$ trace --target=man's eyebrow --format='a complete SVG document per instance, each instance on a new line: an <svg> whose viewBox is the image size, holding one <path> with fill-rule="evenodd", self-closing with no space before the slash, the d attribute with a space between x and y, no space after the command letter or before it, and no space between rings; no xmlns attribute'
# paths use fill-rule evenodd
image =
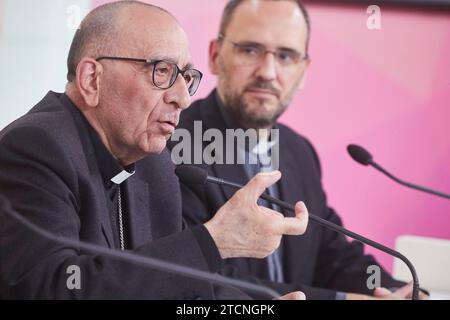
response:
<svg viewBox="0 0 450 320"><path fill-rule="evenodd" d="M292 48L286 47L278 47L277 50L287 51L297 53L301 53L297 50Z"/></svg>
<svg viewBox="0 0 450 320"><path fill-rule="evenodd" d="M261 43L256 42L252 41L242 40L243 41L239 41L235 43L242 46L256 46L263 47L265 46Z"/></svg>
<svg viewBox="0 0 450 320"><path fill-rule="evenodd" d="M244 40L242 41L237 42L238 45L243 46L252 46L263 47L267 47L263 44L258 42ZM289 47L277 47L276 50L280 50L292 52L296 53L300 53L299 51L293 48Z"/></svg>
<svg viewBox="0 0 450 320"><path fill-rule="evenodd" d="M162 56L155 56L150 60L161 60L172 63L178 65L176 60L172 57L168 56L164 56L160 55ZM193 68L193 64L190 62L183 67L180 67L180 69L184 71L184 70L191 69Z"/></svg>
<svg viewBox="0 0 450 320"><path fill-rule="evenodd" d="M151 56L151 60L161 60L172 63L176 64L177 62L173 57L160 55L156 55L152 57Z"/></svg>
<svg viewBox="0 0 450 320"><path fill-rule="evenodd" d="M192 69L194 67L193 63L188 63L182 68L183 72L185 70Z"/></svg>

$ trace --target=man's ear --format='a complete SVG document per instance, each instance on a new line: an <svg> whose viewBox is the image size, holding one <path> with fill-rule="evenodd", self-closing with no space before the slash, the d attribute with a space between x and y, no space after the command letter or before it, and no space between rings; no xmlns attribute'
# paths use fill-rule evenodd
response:
<svg viewBox="0 0 450 320"><path fill-rule="evenodd" d="M218 57L220 45L219 41L217 39L213 39L215 40L210 41L209 48L209 65L210 71L213 75L217 75L218 73Z"/></svg>
<svg viewBox="0 0 450 320"><path fill-rule="evenodd" d="M302 77L299 84L298 89L299 91L303 89L305 85L307 74L308 69L311 62L311 60L309 59L305 61L305 69L304 69Z"/></svg>
<svg viewBox="0 0 450 320"><path fill-rule="evenodd" d="M81 60L77 66L76 73L76 83L78 90L86 105L90 107L95 107L99 104L100 84L100 76L103 72L103 68L101 64L91 58L86 57Z"/></svg>

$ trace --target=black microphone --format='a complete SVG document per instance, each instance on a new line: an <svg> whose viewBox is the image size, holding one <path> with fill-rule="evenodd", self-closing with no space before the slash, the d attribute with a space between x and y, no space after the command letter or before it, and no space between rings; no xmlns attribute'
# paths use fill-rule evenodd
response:
<svg viewBox="0 0 450 320"><path fill-rule="evenodd" d="M280 294L273 290L264 286L226 277L219 275L185 266L150 257L143 256L128 252L109 248L62 236L51 233L38 226L12 209L10 204L0 193L0 212L8 216L38 235L49 240L68 246L82 249L90 252L107 256L120 260L154 269L164 272L167 272L195 279L227 286L232 286L268 296L271 298L279 298Z"/></svg>
<svg viewBox="0 0 450 320"><path fill-rule="evenodd" d="M337 232L348 236L358 241L368 245L397 258L404 262L411 272L413 280L413 300L419 300L419 280L415 269L411 262L403 255L399 252L351 231L315 215L309 212L309 218L313 221L325 227L333 230ZM206 184L208 182L231 187L237 189L244 187L239 184L215 177L209 176L206 171L198 167L191 165L178 165L175 170L176 174L183 183L190 185ZM288 203L272 197L270 195L263 193L260 197L271 203L275 204L282 208L295 212L295 208L294 205Z"/></svg>
<svg viewBox="0 0 450 320"><path fill-rule="evenodd" d="M367 150L362 147L357 145L352 144L347 146L347 150L353 160L363 165L370 165L387 176L388 177L398 183L404 186L438 196L443 198L450 199L450 195L439 191L437 191L421 186L407 182L396 177L387 171L375 162L373 161L373 157Z"/></svg>

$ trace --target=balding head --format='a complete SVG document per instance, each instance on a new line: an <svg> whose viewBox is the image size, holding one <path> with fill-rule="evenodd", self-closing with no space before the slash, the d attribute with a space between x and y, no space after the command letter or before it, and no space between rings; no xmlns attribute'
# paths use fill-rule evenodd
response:
<svg viewBox="0 0 450 320"><path fill-rule="evenodd" d="M166 142L178 122L180 111L190 105L189 87L183 72L191 69L192 64L188 40L186 34L174 17L164 10L154 6L134 1L123 1L104 5L91 12L83 21L74 38L68 61L68 76L69 82L65 92L95 130L106 147L123 166L133 163L151 153L159 153L165 148ZM165 89L155 84L155 70L165 71L166 69L157 69L155 65L162 62L178 72L171 85Z"/></svg>
<svg viewBox="0 0 450 320"><path fill-rule="evenodd" d="M68 70L67 79L70 82L74 81L77 66L83 57L88 57L95 58L101 55L114 55L122 45L122 41L127 38L124 34L129 26L126 25L129 16L138 11L150 11L156 15L165 15L169 18L175 20L175 19L168 11L156 6L136 1L120 1L103 5L98 7L92 11L84 18L74 36L69 53L67 63Z"/></svg>

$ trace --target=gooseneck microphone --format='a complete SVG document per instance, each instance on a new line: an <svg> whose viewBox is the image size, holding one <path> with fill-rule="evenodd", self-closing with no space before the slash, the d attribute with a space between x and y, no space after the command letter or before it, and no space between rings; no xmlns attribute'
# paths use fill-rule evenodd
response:
<svg viewBox="0 0 450 320"><path fill-rule="evenodd" d="M450 195L439 191L437 191L421 186L407 182L396 177L387 171L375 162L374 161L372 156L367 150L362 147L357 145L352 144L347 146L347 150L353 160L363 165L370 165L391 179L400 184L409 188L421 191L438 196L443 198L450 199Z"/></svg>
<svg viewBox="0 0 450 320"><path fill-rule="evenodd" d="M14 211L4 197L0 195L0 212L8 216L38 235L42 237L60 244L67 245L74 248L79 248L89 252L106 256L138 265L161 271L179 275L190 278L227 286L232 286L251 291L257 293L265 295L271 298L277 298L281 295L273 290L264 286L230 278L185 266L150 257L139 255L125 251L121 251L62 236L51 233L33 223L26 218Z"/></svg>
<svg viewBox="0 0 450 320"><path fill-rule="evenodd" d="M419 300L419 280L415 269L411 262L403 255L399 252L367 238L317 216L309 212L309 219L325 227L333 230L337 232L348 236L358 241L368 245L397 258L404 262L411 272L413 280L413 300ZM242 185L215 177L209 176L206 171L196 166L190 165L180 165L175 168L175 173L184 184L193 185L205 184L209 182L234 188L235 189L239 189L243 187ZM275 204L282 208L295 212L295 208L294 205L288 203L272 197L270 195L263 193L260 197L271 203Z"/></svg>

